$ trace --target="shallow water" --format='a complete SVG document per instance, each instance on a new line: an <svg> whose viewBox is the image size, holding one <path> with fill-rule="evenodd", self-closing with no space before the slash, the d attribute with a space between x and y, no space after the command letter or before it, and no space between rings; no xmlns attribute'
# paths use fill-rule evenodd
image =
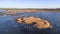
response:
<svg viewBox="0 0 60 34"><path fill-rule="evenodd" d="M60 34L60 13L58 12L33 12L29 13L25 12L26 13L19 13L19 16L17 13L17 16L12 16L6 15L0 16L0 34ZM53 26L53 28L51 29L47 29L41 30L36 28L30 27L33 25L28 25L28 26L26 24L19 24L12 19L19 17L25 17L23 16L28 16L26 17L33 16L38 17L49 21ZM27 28L25 28L26 26L27 26Z"/></svg>

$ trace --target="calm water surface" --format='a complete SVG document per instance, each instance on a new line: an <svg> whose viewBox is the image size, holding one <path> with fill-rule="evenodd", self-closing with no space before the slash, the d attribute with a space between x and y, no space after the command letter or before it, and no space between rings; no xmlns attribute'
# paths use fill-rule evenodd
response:
<svg viewBox="0 0 60 34"><path fill-rule="evenodd" d="M6 15L0 16L0 34L60 34L60 13L58 12L36 12L28 13L24 12L26 13L19 13L19 16L14 16ZM28 26L26 24L19 24L12 19L19 17L23 17L24 16L28 16L26 17L33 16L38 17L49 21L53 26L53 28L51 29L47 29L41 30L36 28L30 27L33 25L28 25ZM27 28L25 28L26 26L27 26ZM1 11L0 10L0 12L1 12Z"/></svg>

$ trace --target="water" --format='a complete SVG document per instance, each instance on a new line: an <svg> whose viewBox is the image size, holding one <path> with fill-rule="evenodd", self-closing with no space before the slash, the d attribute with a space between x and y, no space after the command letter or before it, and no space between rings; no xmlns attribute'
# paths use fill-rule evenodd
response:
<svg viewBox="0 0 60 34"><path fill-rule="evenodd" d="M0 16L0 34L60 34L60 13L58 12L33 12L29 13L25 12L26 13L19 13L20 15L17 14L17 16L10 16L8 15ZM49 21L53 26L53 28L51 29L46 29L42 30L35 28L31 27L31 24L30 26L29 24L27 28L24 28L28 25L24 24L19 24L12 19L19 17L23 17L24 16L28 16L26 17L33 16L38 17Z"/></svg>

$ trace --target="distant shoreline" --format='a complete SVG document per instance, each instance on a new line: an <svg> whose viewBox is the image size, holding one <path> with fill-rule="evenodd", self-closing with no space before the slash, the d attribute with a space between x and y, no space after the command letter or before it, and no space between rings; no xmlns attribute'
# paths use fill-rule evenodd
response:
<svg viewBox="0 0 60 34"><path fill-rule="evenodd" d="M1 10L2 10L0 13L0 15L5 15L3 14L11 15L15 15L16 13L27 12L60 12L60 9L7 9L3 8L5 9L0 9ZM4 11L6 12L3 12Z"/></svg>
<svg viewBox="0 0 60 34"><path fill-rule="evenodd" d="M50 11L55 12L60 12L60 8L53 9L43 8L45 9L33 8L22 8L24 9L20 8L22 9L16 8L0 8L0 10L6 10L8 12L52 12Z"/></svg>

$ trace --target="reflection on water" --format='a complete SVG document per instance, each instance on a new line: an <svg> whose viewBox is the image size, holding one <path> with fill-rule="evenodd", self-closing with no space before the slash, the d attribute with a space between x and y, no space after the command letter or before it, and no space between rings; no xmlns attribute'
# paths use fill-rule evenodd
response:
<svg viewBox="0 0 60 34"><path fill-rule="evenodd" d="M56 12L36 12L28 13L24 12L26 13L20 13L15 16L6 15L0 16L0 34L59 34L60 32L60 13ZM52 23L53 27L52 29L40 29L42 30L32 27L32 25L28 25L28 26L25 24L19 24L13 20L13 18L22 17L24 16L28 16L26 17L31 16L39 17L46 20L47 20ZM26 28L26 26L27 26L27 27Z"/></svg>

